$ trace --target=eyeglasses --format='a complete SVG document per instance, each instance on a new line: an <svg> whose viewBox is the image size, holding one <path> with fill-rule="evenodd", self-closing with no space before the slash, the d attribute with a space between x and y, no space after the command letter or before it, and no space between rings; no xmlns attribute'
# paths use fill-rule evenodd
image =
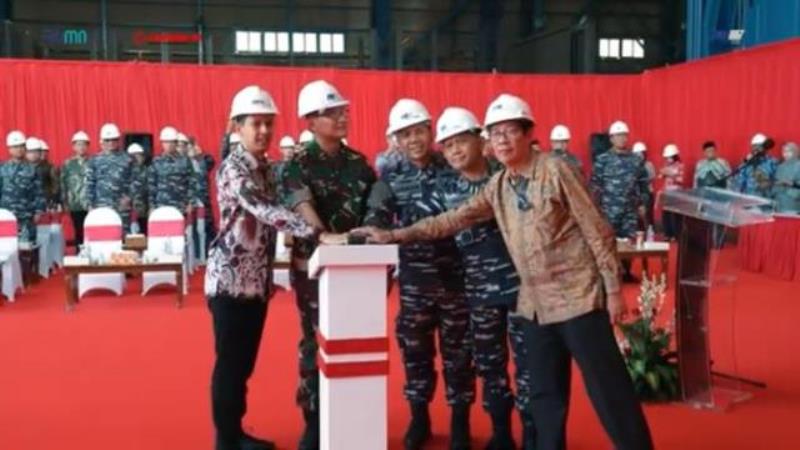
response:
<svg viewBox="0 0 800 450"><path fill-rule="evenodd" d="M523 132L522 128L516 127L512 127L504 130L498 129L492 129L489 133L490 140L495 141L500 141L504 137L509 140L521 136Z"/></svg>

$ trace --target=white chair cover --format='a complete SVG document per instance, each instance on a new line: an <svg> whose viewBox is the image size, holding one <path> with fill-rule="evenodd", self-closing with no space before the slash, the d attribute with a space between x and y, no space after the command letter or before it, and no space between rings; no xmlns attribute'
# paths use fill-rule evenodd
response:
<svg viewBox="0 0 800 450"><path fill-rule="evenodd" d="M51 267L63 267L63 262L65 247L65 242L62 223L62 213L58 212L53 212L50 217L50 251Z"/></svg>
<svg viewBox="0 0 800 450"><path fill-rule="evenodd" d="M199 241L198 245L199 253L197 256L197 265L206 265L206 246L207 238L206 234L207 212L202 202L198 202L195 209L196 219L195 224L197 231L197 237Z"/></svg>
<svg viewBox="0 0 800 450"><path fill-rule="evenodd" d="M45 212L40 215L40 219L36 224L36 242L39 246L38 251L38 272L41 277L48 278L52 262L50 250L50 212Z"/></svg>
<svg viewBox="0 0 800 450"><path fill-rule="evenodd" d="M11 302L15 302L16 291L23 288L22 272L18 250L18 227L17 220L13 213L6 209L0 209L0 272L2 272L2 294Z"/></svg>
<svg viewBox="0 0 800 450"><path fill-rule="evenodd" d="M188 293L187 261L186 254L192 252L187 250L185 234L185 223L184 218L180 211L173 207L161 207L154 210L148 218L147 254L153 256L181 254L183 258L184 263L183 280L184 295ZM156 285L167 284L177 286L176 274L172 272L144 272L143 277L143 296Z"/></svg>
<svg viewBox="0 0 800 450"><path fill-rule="evenodd" d="M99 256L108 261L113 253L122 249L122 222L120 217L112 208L97 208L90 211L84 222L84 239L87 252L94 258ZM89 291L96 289L105 289L110 290L119 296L123 293L125 281L124 272L105 274L82 274L78 276L78 290L79 298Z"/></svg>
<svg viewBox="0 0 800 450"><path fill-rule="evenodd" d="M193 274L195 270L196 266L196 259L194 256L194 244L192 224L191 221L186 221L184 232L184 236L187 249L185 256L186 261L185 266L189 273L189 274Z"/></svg>

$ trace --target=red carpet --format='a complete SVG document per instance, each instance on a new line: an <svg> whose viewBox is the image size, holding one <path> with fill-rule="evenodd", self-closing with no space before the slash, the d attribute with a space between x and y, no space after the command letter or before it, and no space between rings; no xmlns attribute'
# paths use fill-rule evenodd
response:
<svg viewBox="0 0 800 450"><path fill-rule="evenodd" d="M142 298L136 294L139 282L131 283L124 298L96 295L85 298L73 314L64 313L63 280L60 275L39 283L11 304L0 304L0 449L5 450L195 450L212 448L208 385L212 359L212 340L209 316L201 296L201 274L192 278L192 293L182 311L174 307L174 294L167 290ZM745 375L768 382L769 389L757 392L755 399L724 413L693 410L682 405L649 406L646 410L658 449L796 449L800 440L800 362L796 348L800 335L797 319L800 315L800 285L770 280L758 275L743 274L735 309L739 369ZM245 421L253 432L276 439L282 449L294 449L301 429L301 416L294 404L295 373L298 321L292 298L282 293L272 303L261 353L251 386L250 411ZM569 425L570 449L610 449L577 376ZM390 389L390 448L399 448L408 413L401 395L402 367L393 341ZM717 346L715 356L720 370L731 369L729 338L732 308L728 300L712 305L712 332ZM436 440L431 449L446 449L447 412L440 387L434 409ZM477 407L473 414L475 448L481 448L489 434L488 418Z"/></svg>

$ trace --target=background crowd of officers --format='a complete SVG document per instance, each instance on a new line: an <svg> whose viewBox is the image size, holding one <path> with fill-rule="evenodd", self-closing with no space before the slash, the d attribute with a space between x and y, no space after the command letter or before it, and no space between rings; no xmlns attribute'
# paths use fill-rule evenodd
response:
<svg viewBox="0 0 800 450"><path fill-rule="evenodd" d="M0 166L0 207L11 210L18 219L20 240L36 241L36 218L45 212L66 212L70 215L75 233L76 246L83 243L83 222L89 210L100 207L111 207L121 216L126 232L146 232L148 215L156 208L166 206L176 207L190 219L195 208L203 207L210 212L209 178L215 163L213 157L207 154L190 138L171 127L166 127L160 132L161 153L150 162L146 160L144 147L135 142L123 149L119 128L115 124L109 123L102 126L100 134L100 150L93 156L89 155L91 139L84 131L77 131L70 140L74 155L65 161L60 168L50 162L47 143L33 136L26 139L21 131L13 131L6 137L11 159ZM208 238L213 237L213 229Z"/></svg>

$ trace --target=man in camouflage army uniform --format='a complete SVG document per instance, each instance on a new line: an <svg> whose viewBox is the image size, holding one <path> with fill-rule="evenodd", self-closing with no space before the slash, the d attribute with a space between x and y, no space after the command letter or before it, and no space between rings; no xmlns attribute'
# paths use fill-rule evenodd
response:
<svg viewBox="0 0 800 450"><path fill-rule="evenodd" d="M138 228L138 233L147 234L147 225L149 217L148 173L148 167L146 164L144 150L138 143L133 143L128 147L127 152L132 160L132 182L131 186L132 210L136 218L135 222Z"/></svg>
<svg viewBox="0 0 800 450"><path fill-rule="evenodd" d="M282 192L285 203L316 228L335 233L343 233L360 225L366 212L368 195L376 177L364 156L340 142L347 134L349 118L348 103L333 86L323 81L315 81L305 86L299 95L299 115L306 120L317 138L285 165L282 175ZM291 252L292 266L290 274L301 322L302 334L299 346L300 378L297 400L303 411L306 427L299 445L300 450L319 449L319 405L316 331L318 327L318 282L308 278L307 263L316 247L312 240L295 239Z"/></svg>
<svg viewBox="0 0 800 450"><path fill-rule="evenodd" d="M176 130L176 149L178 154L184 157L188 157L189 155L190 141L187 135L183 133Z"/></svg>
<svg viewBox="0 0 800 450"><path fill-rule="evenodd" d="M163 153L154 159L148 172L148 187L149 205L151 210L164 206L172 206L185 213L187 217L191 214L192 202L195 197L195 186L196 182L192 166L188 158L178 153L177 148L177 131L171 127L165 127L161 132L160 137Z"/></svg>
<svg viewBox="0 0 800 450"><path fill-rule="evenodd" d="M280 158L273 163L273 176L279 186L281 183L282 175L286 166L294 157L296 155L300 156L298 150L298 145L290 135L284 135L279 142L279 156Z"/></svg>
<svg viewBox="0 0 800 450"><path fill-rule="evenodd" d="M27 143L23 134L18 131L12 131L7 138L7 146L12 158L0 166L0 208L7 209L16 216L18 224L18 235L20 240L30 242L36 242L36 230L35 221L39 214L45 211L45 199L40 177L32 164L25 160L25 152L27 147L36 148L40 145L37 138L28 138Z"/></svg>
<svg viewBox="0 0 800 450"><path fill-rule="evenodd" d="M612 148L598 156L594 164L591 180L591 190L601 210L619 238L633 238L638 230L639 217L645 215L650 194L649 187L649 177L643 160L626 147L629 130L625 122L617 121L612 124L609 131ZM636 281L630 271L630 260L623 264L625 271L625 281Z"/></svg>
<svg viewBox="0 0 800 450"><path fill-rule="evenodd" d="M55 208L59 205L60 199L60 189L58 169L49 159L49 146L45 141L40 139L41 145L38 161L36 166L42 180L43 188L46 200L47 208Z"/></svg>
<svg viewBox="0 0 800 450"><path fill-rule="evenodd" d="M86 181L87 153L89 144L89 137L84 131L77 131L72 138L72 146L75 155L64 162L60 175L60 189L62 206L70 215L75 235L75 243L76 247L83 244L83 225L89 207L85 193Z"/></svg>
<svg viewBox="0 0 800 450"><path fill-rule="evenodd" d="M386 149L376 155L375 166L377 173L381 173L386 169L402 160L402 154L397 147L396 141L393 135L389 134L387 129L386 141L387 145Z"/></svg>
<svg viewBox="0 0 800 450"><path fill-rule="evenodd" d="M210 175L214 167L215 162L212 156L203 152L202 148L195 142L191 139L189 145L189 156L195 178L195 193L194 204L202 203L207 215L206 225L206 242L203 243L199 242L199 235L195 234L195 254L200 256L199 245L205 245L207 251L211 242L215 235L214 221L210 219L212 206L211 205L209 181ZM196 227L193 227L193 231L197 233Z"/></svg>
<svg viewBox="0 0 800 450"><path fill-rule="evenodd" d="M582 166L581 162L574 154L570 152L568 148L571 135L569 128L564 125L556 125L551 131L550 139L551 143L552 155L564 160L577 170L580 173L582 173Z"/></svg>
<svg viewBox="0 0 800 450"><path fill-rule="evenodd" d="M400 310L396 322L396 333L403 356L406 379L404 391L411 408L412 418L404 438L405 449L420 449L431 436L431 426L428 406L433 397L437 379L435 370L436 336L438 332L448 404L452 407L450 446L452 450L469 449L470 437L469 413L475 396L475 377L472 362L469 322L470 311L465 298L464 273L459 251L452 237L429 242L412 243L400 246L399 261ZM441 155L432 151L433 140L429 113L419 101L401 98L393 107L389 115L390 132L395 136L404 156L401 161L384 169L370 196L367 224L384 227L405 226L441 212L432 199L442 177L454 177L455 174Z"/></svg>
<svg viewBox="0 0 800 450"><path fill-rule="evenodd" d="M120 147L120 133L118 127L114 124L109 123L102 126L100 135L102 151L88 161L86 171L86 195L90 209L102 207L108 207L114 209L121 217L124 230L128 230L130 223L132 168L130 157Z"/></svg>
<svg viewBox="0 0 800 450"><path fill-rule="evenodd" d="M512 316L519 292L519 279L496 222L492 220L469 228L454 235L461 254L465 272L466 297L470 307L470 329L473 345L473 357L477 373L483 380L483 407L491 415L493 432L491 439L485 448L489 450L517 450L511 431L511 413L514 403L508 375L508 334L512 336L511 342L516 366L517 404L523 424L523 450L534 450L536 434L529 408L530 400L529 394L530 379L524 365L524 350L522 329ZM434 200L440 210L454 210L480 191L494 173L502 169L499 163L491 162L483 156L483 142L478 121L471 112L462 108L452 107L446 109L437 122L436 142L442 144L442 151L450 166L459 172L459 177L446 176L440 179L438 188L434 193Z"/></svg>

